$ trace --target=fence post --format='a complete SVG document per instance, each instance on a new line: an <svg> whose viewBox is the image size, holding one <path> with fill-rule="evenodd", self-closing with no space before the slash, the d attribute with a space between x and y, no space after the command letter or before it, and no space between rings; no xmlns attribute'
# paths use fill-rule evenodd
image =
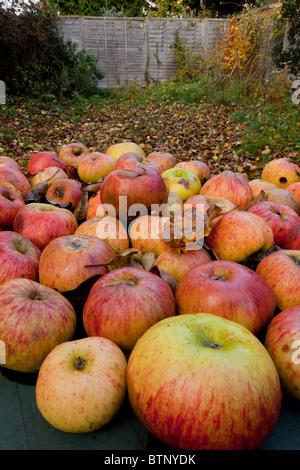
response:
<svg viewBox="0 0 300 470"><path fill-rule="evenodd" d="M144 63L144 79L146 84L148 84L150 82L149 75L149 19L150 18L146 17L145 22L145 44Z"/></svg>

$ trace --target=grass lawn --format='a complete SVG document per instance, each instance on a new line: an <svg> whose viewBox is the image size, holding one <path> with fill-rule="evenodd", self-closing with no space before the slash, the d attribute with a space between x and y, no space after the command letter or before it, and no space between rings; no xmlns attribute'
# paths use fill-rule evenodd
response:
<svg viewBox="0 0 300 470"><path fill-rule="evenodd" d="M213 174L226 169L244 173L251 178L258 177L264 164L270 159L286 156L298 164L300 160L300 107L292 102L290 85L274 82L262 85L245 82L228 82L221 84L214 84L204 76L194 83L172 82L159 83L144 87L134 82L125 87L100 93L90 98L75 96L71 99L59 102L50 96L39 99L20 98L16 99L8 97L6 105L0 107L0 154L14 157L22 166L24 170L31 155L38 150L47 150L58 152L63 144L75 141L83 143L93 151L103 152L109 145L126 140L133 141L142 146L146 153L157 150L173 153L179 160L200 159L209 164Z"/></svg>

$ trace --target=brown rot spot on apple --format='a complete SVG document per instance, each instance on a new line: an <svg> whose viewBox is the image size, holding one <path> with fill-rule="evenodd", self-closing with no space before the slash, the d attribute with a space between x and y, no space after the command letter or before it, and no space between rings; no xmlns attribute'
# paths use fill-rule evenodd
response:
<svg viewBox="0 0 300 470"><path fill-rule="evenodd" d="M80 356L78 356L75 360L74 358L73 365L75 370L83 370L86 364L86 361Z"/></svg>
<svg viewBox="0 0 300 470"><path fill-rule="evenodd" d="M223 346L217 343L212 340L204 340L203 343L204 346L207 347L214 349L222 349Z"/></svg>
<svg viewBox="0 0 300 470"><path fill-rule="evenodd" d="M279 180L280 183L283 184L287 183L287 178L285 177L281 177Z"/></svg>
<svg viewBox="0 0 300 470"><path fill-rule="evenodd" d="M183 185L185 189L189 189L189 181L185 178L181 178L178 182L178 184L182 184Z"/></svg>
<svg viewBox="0 0 300 470"><path fill-rule="evenodd" d="M283 344L282 351L284 352L288 352L289 351L289 347L286 343L284 346Z"/></svg>

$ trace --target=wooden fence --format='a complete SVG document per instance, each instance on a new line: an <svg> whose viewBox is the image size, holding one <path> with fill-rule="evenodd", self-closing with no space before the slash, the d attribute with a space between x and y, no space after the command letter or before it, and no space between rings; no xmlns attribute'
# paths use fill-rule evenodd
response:
<svg viewBox="0 0 300 470"><path fill-rule="evenodd" d="M198 19L148 18L60 16L59 21L59 29L66 40L70 40L78 45L80 49L84 49L92 53L97 59L99 67L105 74L105 78L99 81L99 88L111 88L135 80L141 83L166 80L172 77L177 69L174 51L174 43L176 36L176 32L192 53L198 54L202 52L204 57L208 57L226 30L229 21L225 19Z"/></svg>

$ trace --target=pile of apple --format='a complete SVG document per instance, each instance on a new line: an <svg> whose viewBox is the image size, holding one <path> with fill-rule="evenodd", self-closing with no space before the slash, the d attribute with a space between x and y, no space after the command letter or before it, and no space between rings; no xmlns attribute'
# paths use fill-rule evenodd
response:
<svg viewBox="0 0 300 470"><path fill-rule="evenodd" d="M171 153L155 152L146 155L142 147L133 142L121 142L110 146L102 152L90 151L82 143L65 144L58 154L46 151L36 153L30 158L26 174L12 157L0 156L0 366L23 373L36 373L36 403L43 417L58 430L73 433L85 433L100 429L117 414L127 393L134 412L149 432L171 447L187 450L208 449L260 449L269 437L277 423L281 410L282 392L300 400L300 168L286 157L266 163L259 179L250 180L243 174L227 170L212 176L209 166L200 160L177 162ZM189 236L174 237L175 230L188 219L196 226L200 214L202 218L201 230ZM170 227L169 238L165 236L164 225Z"/></svg>

